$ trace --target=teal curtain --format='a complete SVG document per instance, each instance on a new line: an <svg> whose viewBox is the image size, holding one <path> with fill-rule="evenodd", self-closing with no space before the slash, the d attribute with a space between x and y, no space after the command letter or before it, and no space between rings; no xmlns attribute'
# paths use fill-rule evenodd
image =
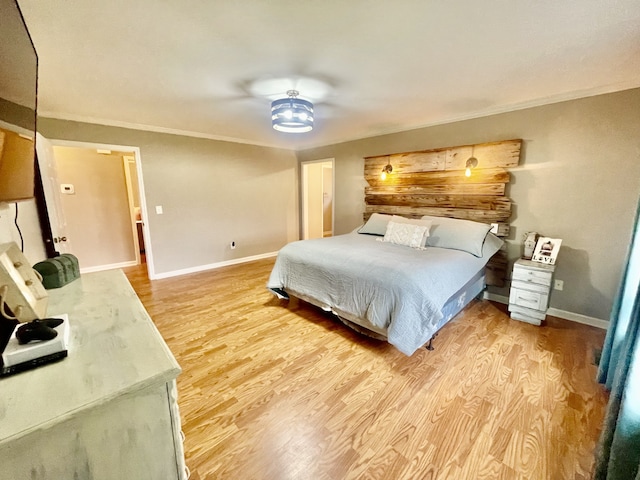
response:
<svg viewBox="0 0 640 480"><path fill-rule="evenodd" d="M598 371L598 380L606 386L611 392L597 454L596 463L595 480L640 480L640 204L636 216L632 239L620 288L612 312Z"/></svg>

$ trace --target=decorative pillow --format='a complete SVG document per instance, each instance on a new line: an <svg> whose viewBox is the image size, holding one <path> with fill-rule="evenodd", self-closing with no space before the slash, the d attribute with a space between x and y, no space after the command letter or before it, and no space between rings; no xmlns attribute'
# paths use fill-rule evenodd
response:
<svg viewBox="0 0 640 480"><path fill-rule="evenodd" d="M392 216L378 213L373 213L364 225L359 229L358 228L358 233L365 234L384 236L386 232L388 223L391 220Z"/></svg>
<svg viewBox="0 0 640 480"><path fill-rule="evenodd" d="M442 217L424 216L421 219L431 221L432 225L426 245L430 246L460 250L465 251L477 257L482 257L482 250L485 239L492 225L472 221Z"/></svg>
<svg viewBox="0 0 640 480"><path fill-rule="evenodd" d="M403 245L418 249L424 249L423 245L425 232L429 229L425 226L403 223L397 223L389 220L386 232L383 239L380 241L401 245Z"/></svg>
<svg viewBox="0 0 640 480"><path fill-rule="evenodd" d="M391 221L398 223L403 223L421 226L426 226L427 228L424 234L423 239L421 246L425 247L427 244L427 239L429 236L429 230L432 224L432 222L428 220L418 219L412 219L406 218L401 216L393 215Z"/></svg>

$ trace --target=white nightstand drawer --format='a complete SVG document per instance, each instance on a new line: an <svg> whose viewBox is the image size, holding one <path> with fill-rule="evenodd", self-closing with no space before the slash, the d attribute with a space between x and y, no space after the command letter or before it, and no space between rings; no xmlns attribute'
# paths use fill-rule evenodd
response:
<svg viewBox="0 0 640 480"><path fill-rule="evenodd" d="M542 320L536 318L521 314L517 312L512 312L511 314L511 318L524 322L539 326L542 322Z"/></svg>
<svg viewBox="0 0 640 480"><path fill-rule="evenodd" d="M548 293L551 287L548 286L530 282L525 282L517 280L513 280L511 284L513 289L514 288L533 292L544 293Z"/></svg>
<svg viewBox="0 0 640 480"><path fill-rule="evenodd" d="M510 304L512 304L540 311L546 311L548 303L548 293L537 292L525 290L518 288L514 288L513 283L512 286L509 301Z"/></svg>
<svg viewBox="0 0 640 480"><path fill-rule="evenodd" d="M546 312L525 307L520 306L515 304L510 304L508 308L509 312L522 315L536 319L541 321L546 319Z"/></svg>
<svg viewBox="0 0 640 480"><path fill-rule="evenodd" d="M542 284L541 285L551 286L552 276L552 272L541 271L527 268L523 268L516 264L514 267L511 279L530 283Z"/></svg>

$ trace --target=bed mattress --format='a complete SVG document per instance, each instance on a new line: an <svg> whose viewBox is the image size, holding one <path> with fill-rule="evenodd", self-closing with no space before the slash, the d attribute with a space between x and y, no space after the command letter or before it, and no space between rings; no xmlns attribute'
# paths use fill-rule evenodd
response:
<svg viewBox="0 0 640 480"><path fill-rule="evenodd" d="M372 330L385 332L389 342L405 354L410 355L429 340L455 308L447 303L459 301L458 292L478 281L488 259L494 252L488 252L480 258L463 251L435 247L419 250L378 241L378 237L354 233L329 238L292 242L281 249L267 285L274 292L287 292L321 307L351 321L364 320L370 324Z"/></svg>

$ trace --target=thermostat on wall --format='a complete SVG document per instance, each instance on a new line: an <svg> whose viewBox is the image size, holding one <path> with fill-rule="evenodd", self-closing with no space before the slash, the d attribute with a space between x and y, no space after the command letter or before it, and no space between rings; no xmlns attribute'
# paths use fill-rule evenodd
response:
<svg viewBox="0 0 640 480"><path fill-rule="evenodd" d="M74 184L62 184L60 185L61 193L66 194L75 194Z"/></svg>

